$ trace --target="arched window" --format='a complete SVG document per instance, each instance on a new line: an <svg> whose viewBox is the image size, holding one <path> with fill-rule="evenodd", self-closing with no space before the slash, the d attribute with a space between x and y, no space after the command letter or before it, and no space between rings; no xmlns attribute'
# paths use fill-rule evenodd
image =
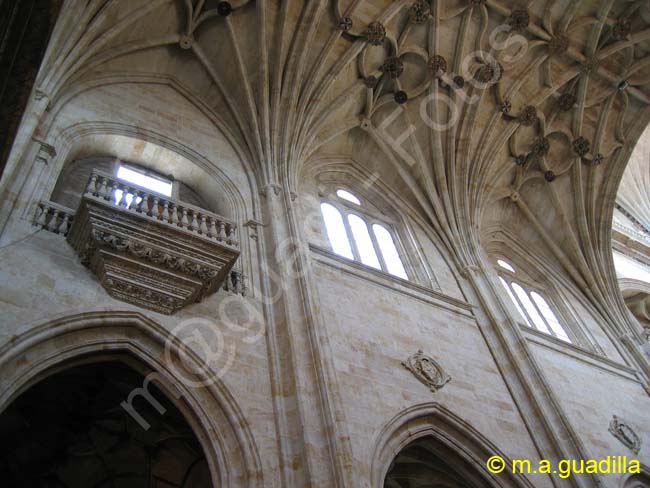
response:
<svg viewBox="0 0 650 488"><path fill-rule="evenodd" d="M497 263L499 267L500 281L520 314L528 326L544 333L548 334L568 343L572 342L561 322L546 299L539 293L526 284L518 275L514 267L506 261L499 259Z"/></svg>
<svg viewBox="0 0 650 488"><path fill-rule="evenodd" d="M395 237L389 225L376 219L355 194L343 189L338 189L330 201L321 203L321 210L332 249L336 254L361 263L372 268L382 271L403 279L408 280L408 276L402 261Z"/></svg>

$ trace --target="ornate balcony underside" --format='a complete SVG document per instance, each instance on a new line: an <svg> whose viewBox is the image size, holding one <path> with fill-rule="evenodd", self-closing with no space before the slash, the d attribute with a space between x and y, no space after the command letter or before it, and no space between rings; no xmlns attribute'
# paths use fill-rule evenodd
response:
<svg viewBox="0 0 650 488"><path fill-rule="evenodd" d="M71 224L67 239L86 265L95 273L104 287L114 298L162 313L170 314L215 292L231 279L231 270L239 255L233 224L212 213L152 194L133 186L127 186L116 180L103 177L101 173L95 173ZM116 188L123 192L120 201L115 201ZM126 195L131 195L131 201L128 205Z"/></svg>

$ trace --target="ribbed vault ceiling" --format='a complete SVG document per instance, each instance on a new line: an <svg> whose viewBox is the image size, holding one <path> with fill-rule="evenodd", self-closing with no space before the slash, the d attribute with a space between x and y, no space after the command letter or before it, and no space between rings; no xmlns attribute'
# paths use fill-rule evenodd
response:
<svg viewBox="0 0 650 488"><path fill-rule="evenodd" d="M609 217L627 157L648 119L650 60L650 10L645 0L463 0L399 1L386 0L234 1L229 4L207 0L89 0L65 47L50 63L40 87L59 106L77 92L97 85L124 82L172 82L177 89L212 118L240 154L254 169L259 184L278 183L296 189L300 166L313 157L339 155L350 158L391 185L445 246L461 267L476 264L480 240L511 240L539 254L550 269L563 270L604 311L609 293L617 294L610 265ZM451 119L454 123L432 129L432 121L442 124Z"/></svg>

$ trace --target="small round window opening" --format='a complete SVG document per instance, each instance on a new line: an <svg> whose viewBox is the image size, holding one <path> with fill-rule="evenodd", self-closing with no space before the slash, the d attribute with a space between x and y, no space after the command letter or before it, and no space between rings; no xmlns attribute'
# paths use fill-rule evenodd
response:
<svg viewBox="0 0 650 488"><path fill-rule="evenodd" d="M338 189L336 193L338 197L355 204L357 205L361 205L361 201L353 194L343 189Z"/></svg>

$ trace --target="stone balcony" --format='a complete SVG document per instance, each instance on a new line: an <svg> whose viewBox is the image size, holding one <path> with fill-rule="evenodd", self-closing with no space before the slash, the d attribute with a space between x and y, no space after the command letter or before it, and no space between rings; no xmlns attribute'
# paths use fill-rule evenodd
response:
<svg viewBox="0 0 650 488"><path fill-rule="evenodd" d="M93 271L109 294L117 299L165 314L170 314L223 288L237 292L243 292L243 280L240 273L234 273L233 266L239 255L236 225L225 218L203 209L162 196L99 171L93 171L77 212L51 202L41 202L35 223L47 230L65 235L84 263Z"/></svg>

